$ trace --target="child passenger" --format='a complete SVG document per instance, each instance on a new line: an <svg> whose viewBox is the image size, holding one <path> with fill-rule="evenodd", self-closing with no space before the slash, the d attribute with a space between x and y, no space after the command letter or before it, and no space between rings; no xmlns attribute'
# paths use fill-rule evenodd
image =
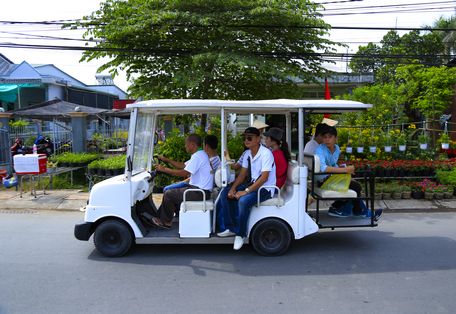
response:
<svg viewBox="0 0 456 314"><path fill-rule="evenodd" d="M337 163L340 155L340 147L336 144L337 138L337 131L334 127L326 126L321 132L322 140L322 144L319 145L315 151L315 155L319 156L320 162L320 171L326 173L335 174L354 174L355 170L354 166L339 167ZM350 214L340 209L345 202L337 200L333 203L328 211L328 215L336 217L348 217ZM355 200L353 203L353 216L361 216L364 214L359 201ZM349 188L355 191L359 198L362 189L361 184L355 180L351 180ZM325 180L329 178L329 174L320 175L318 179L318 186L321 186Z"/></svg>

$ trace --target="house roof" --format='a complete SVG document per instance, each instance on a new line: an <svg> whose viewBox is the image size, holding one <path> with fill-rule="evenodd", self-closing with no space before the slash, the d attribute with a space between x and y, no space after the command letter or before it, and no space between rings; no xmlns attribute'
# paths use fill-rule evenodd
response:
<svg viewBox="0 0 456 314"><path fill-rule="evenodd" d="M100 114L104 113L108 111L107 109L102 109L85 106L63 101L59 99L48 101L43 103L31 106L25 109L21 109L10 112L16 117L29 118L41 119L46 120L55 118L59 118L70 119L70 113L78 112L82 112L87 113L91 116L96 116Z"/></svg>

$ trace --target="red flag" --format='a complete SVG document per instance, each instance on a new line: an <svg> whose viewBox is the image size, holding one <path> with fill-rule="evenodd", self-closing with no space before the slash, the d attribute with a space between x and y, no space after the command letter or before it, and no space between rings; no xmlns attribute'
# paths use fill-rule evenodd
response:
<svg viewBox="0 0 456 314"><path fill-rule="evenodd" d="M325 94L324 99L326 100L330 100L331 98L331 97L328 81L326 77L325 80Z"/></svg>
<svg viewBox="0 0 456 314"><path fill-rule="evenodd" d="M331 98L329 87L328 81L326 77L325 80L325 92L324 99L326 100L330 100ZM329 118L330 116L330 114L324 114L324 118Z"/></svg>

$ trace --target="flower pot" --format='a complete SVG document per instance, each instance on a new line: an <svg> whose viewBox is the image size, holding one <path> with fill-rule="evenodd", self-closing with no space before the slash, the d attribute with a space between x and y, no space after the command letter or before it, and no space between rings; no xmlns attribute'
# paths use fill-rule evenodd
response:
<svg viewBox="0 0 456 314"><path fill-rule="evenodd" d="M447 199L451 199L453 197L453 193L451 192L444 192L444 198Z"/></svg>
<svg viewBox="0 0 456 314"><path fill-rule="evenodd" d="M438 199L439 200L443 199L444 195L443 191L442 193L438 192L440 193L434 193L434 199Z"/></svg>
<svg viewBox="0 0 456 314"><path fill-rule="evenodd" d="M370 153L375 153L377 149L377 147L375 146L370 146L369 149Z"/></svg>
<svg viewBox="0 0 456 314"><path fill-rule="evenodd" d="M402 152L406 150L406 145L399 145L398 147L400 152L401 151Z"/></svg>
<svg viewBox="0 0 456 314"><path fill-rule="evenodd" d="M424 192L420 191L412 191L411 194L412 198L415 199L423 199L424 197Z"/></svg>
<svg viewBox="0 0 456 314"><path fill-rule="evenodd" d="M441 144L442 149L446 149L445 150L449 149L449 143L441 143Z"/></svg>
<svg viewBox="0 0 456 314"><path fill-rule="evenodd" d="M424 192L424 198L427 200L432 200L434 197L434 193L432 192Z"/></svg>
<svg viewBox="0 0 456 314"><path fill-rule="evenodd" d="M392 200L393 199L401 199L402 197L402 192L395 192L391 193Z"/></svg>
<svg viewBox="0 0 456 314"><path fill-rule="evenodd" d="M359 153L363 153L364 151L364 147L357 147L357 152Z"/></svg>
<svg viewBox="0 0 456 314"><path fill-rule="evenodd" d="M428 146L428 144L426 143L420 143L419 146L421 150L426 150Z"/></svg>
<svg viewBox="0 0 456 314"><path fill-rule="evenodd" d="M382 195L382 199L386 200L391 199L391 193L389 192L383 192Z"/></svg>
<svg viewBox="0 0 456 314"><path fill-rule="evenodd" d="M381 192L379 193L375 193L374 196L376 200L378 200L382 199L382 193Z"/></svg>
<svg viewBox="0 0 456 314"><path fill-rule="evenodd" d="M388 153L392 151L392 146L384 146L384 151Z"/></svg>
<svg viewBox="0 0 456 314"><path fill-rule="evenodd" d="M406 191L402 192L402 199L411 199L412 192L410 191Z"/></svg>
<svg viewBox="0 0 456 314"><path fill-rule="evenodd" d="M353 150L354 149L350 146L347 146L346 149L346 153L351 154L352 154Z"/></svg>

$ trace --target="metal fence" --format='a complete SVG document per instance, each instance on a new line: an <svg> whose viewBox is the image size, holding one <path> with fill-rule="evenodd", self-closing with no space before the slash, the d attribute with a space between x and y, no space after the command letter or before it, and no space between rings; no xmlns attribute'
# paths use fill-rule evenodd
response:
<svg viewBox="0 0 456 314"><path fill-rule="evenodd" d="M60 154L64 152L72 151L72 129L71 122L55 119L51 121L35 121L27 125L14 127L10 128L9 136L6 140L6 146L9 150L17 138L22 139L22 143L27 147L32 147L36 138L40 135L47 137L52 141L54 154ZM126 147L128 134L129 120L117 118L113 118L109 120L99 119L88 121L87 130L87 151L108 152L123 151Z"/></svg>
<svg viewBox="0 0 456 314"><path fill-rule="evenodd" d="M128 134L129 120L114 118L109 121L105 120L92 121L89 125L87 136L88 140L88 151L96 151L106 153L110 153L121 152L126 149Z"/></svg>
<svg viewBox="0 0 456 314"><path fill-rule="evenodd" d="M17 138L22 139L23 144L27 147L33 146L34 142L40 134L41 136L47 137L52 141L54 154L58 154L72 150L72 132L71 125L67 122L55 119L51 121L40 121L28 125L10 128L9 141L11 147Z"/></svg>
<svg viewBox="0 0 456 314"><path fill-rule="evenodd" d="M9 174L12 170L11 155L11 148L9 140L8 131L5 129L0 129L0 169L6 169ZM1 184L1 179L0 182Z"/></svg>

